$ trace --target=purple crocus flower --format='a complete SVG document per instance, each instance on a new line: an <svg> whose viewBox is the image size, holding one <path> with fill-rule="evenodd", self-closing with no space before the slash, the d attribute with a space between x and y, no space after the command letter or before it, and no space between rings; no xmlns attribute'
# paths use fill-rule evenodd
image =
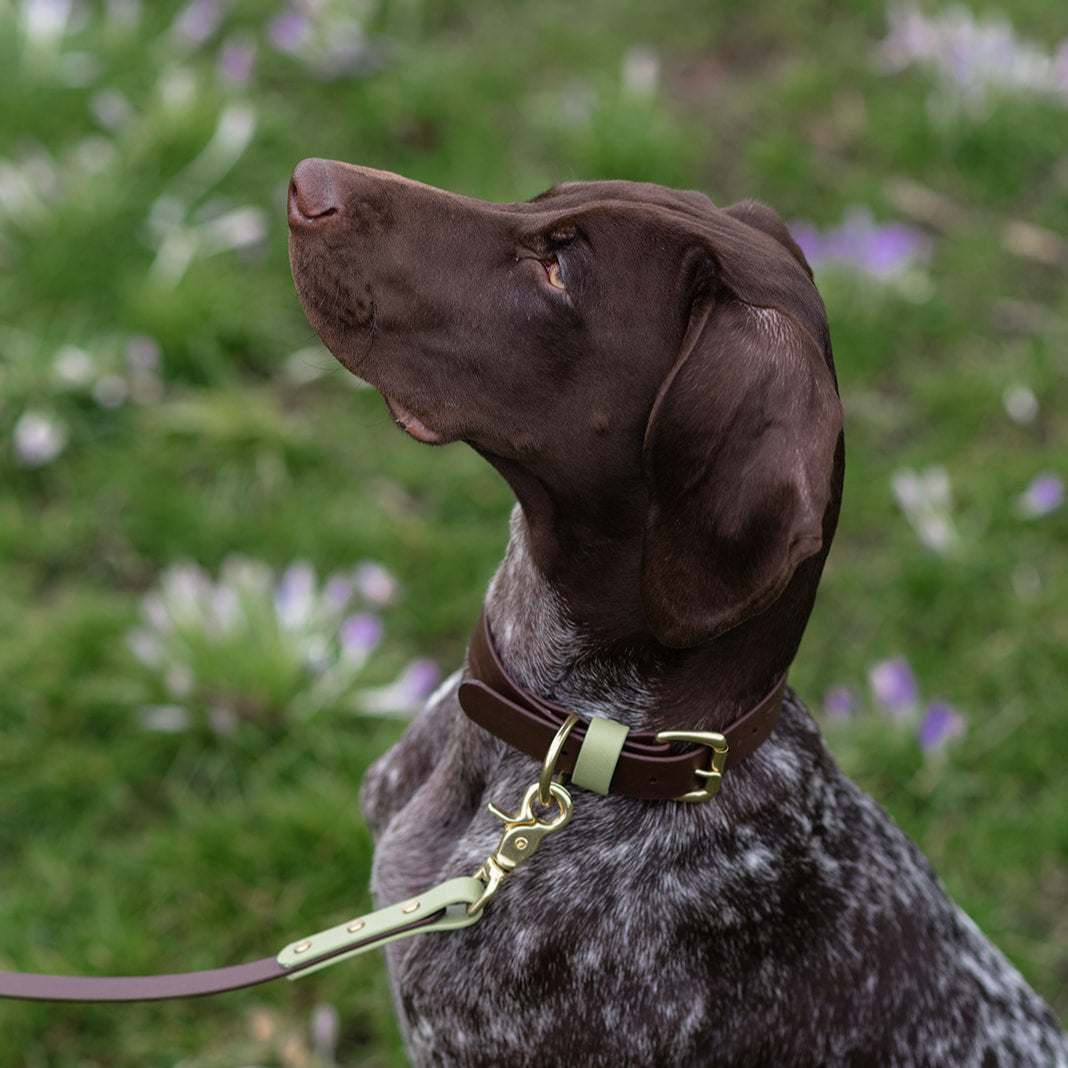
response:
<svg viewBox="0 0 1068 1068"><path fill-rule="evenodd" d="M372 561L365 561L358 566L355 573L355 583L361 595L374 604L385 607L395 602L398 592L397 581L384 565Z"/></svg>
<svg viewBox="0 0 1068 1068"><path fill-rule="evenodd" d="M430 695L441 679L441 671L435 662L427 658L420 658L411 662L402 674L399 680L407 692L413 705L418 705Z"/></svg>
<svg viewBox="0 0 1068 1068"><path fill-rule="evenodd" d="M57 418L48 413L31 409L24 412L15 424L13 436L16 459L22 467L37 468L46 465L56 459L66 446L69 435L65 425Z"/></svg>
<svg viewBox="0 0 1068 1068"><path fill-rule="evenodd" d="M1018 512L1023 518L1032 519L1043 517L1060 508L1064 504L1065 493L1064 480L1058 475L1051 472L1043 472L1035 477L1018 500Z"/></svg>
<svg viewBox="0 0 1068 1068"><path fill-rule="evenodd" d="M841 225L821 232L810 223L802 221L791 225L791 231L813 269L829 262L856 269L873 278L884 280L896 277L913 265L925 263L930 257L931 241L923 231L902 223L876 224L867 206L855 206L847 210Z"/></svg>
<svg viewBox="0 0 1068 1068"><path fill-rule="evenodd" d="M181 39L191 47L197 48L214 35L224 17L223 5L217 0L192 0L179 15L175 25L175 31Z"/></svg>
<svg viewBox="0 0 1068 1068"><path fill-rule="evenodd" d="M958 5L928 16L911 4L894 4L889 9L889 33L878 49L881 61L889 71L901 70L912 64L919 64L937 72L946 87L955 92L954 101L973 114L982 114L990 89L1049 94L1065 103L1065 44L1052 54L1018 35L1008 20L1002 15L975 16Z"/></svg>
<svg viewBox="0 0 1068 1068"><path fill-rule="evenodd" d="M879 662L873 665L869 672L869 681L875 701L887 715L894 719L904 719L916 710L919 698L919 687L914 674L907 660L903 656Z"/></svg>
<svg viewBox="0 0 1068 1068"><path fill-rule="evenodd" d="M339 612L344 610L351 600L354 593L354 585L347 575L336 573L329 576L323 585L322 596L325 603Z"/></svg>
<svg viewBox="0 0 1068 1068"><path fill-rule="evenodd" d="M825 256L823 237L814 225L806 220L799 220L791 223L789 229L792 236L811 265L818 264Z"/></svg>
<svg viewBox="0 0 1068 1068"><path fill-rule="evenodd" d="M836 719L847 719L853 716L856 710L856 702L853 694L846 686L835 686L828 690L824 697L824 711L829 718Z"/></svg>
<svg viewBox="0 0 1068 1068"><path fill-rule="evenodd" d="M929 256L929 240L920 230L901 223L892 223L882 226L875 226L863 233L858 261L864 270L870 274L883 277L895 274L906 268L912 263L925 261Z"/></svg>
<svg viewBox="0 0 1068 1068"><path fill-rule="evenodd" d="M22 30L28 40L32 43L50 44L61 40L67 33L72 13L73 4L72 0L30 0L21 5Z"/></svg>
<svg viewBox="0 0 1068 1068"><path fill-rule="evenodd" d="M375 648L381 639L383 631L382 623L377 617L369 613L358 613L347 618L341 625L339 632L339 639L343 652L351 656L365 657Z"/></svg>
<svg viewBox="0 0 1068 1068"><path fill-rule="evenodd" d="M225 42L218 57L217 68L220 79L226 84L235 88L242 88L248 85L252 78L256 56L255 45L246 39L232 38Z"/></svg>
<svg viewBox="0 0 1068 1068"><path fill-rule="evenodd" d="M268 34L273 44L279 51L289 54L297 53L307 41L310 30L308 17L293 7L269 21Z"/></svg>
<svg viewBox="0 0 1068 1068"><path fill-rule="evenodd" d="M296 561L288 566L283 573L279 582L275 597L275 608L280 623L284 629L295 629L306 625L311 619L315 608L316 578L315 572L311 564L305 561Z"/></svg>
<svg viewBox="0 0 1068 1068"><path fill-rule="evenodd" d="M421 706L440 680L441 672L433 661L426 659L418 659L409 663L391 684L364 691L360 698L360 706L364 712L382 715L402 716L409 715Z"/></svg>
<svg viewBox="0 0 1068 1068"><path fill-rule="evenodd" d="M966 728L964 718L960 713L945 702L936 700L929 704L917 733L917 737L922 750L929 755L941 751L950 740L961 736Z"/></svg>

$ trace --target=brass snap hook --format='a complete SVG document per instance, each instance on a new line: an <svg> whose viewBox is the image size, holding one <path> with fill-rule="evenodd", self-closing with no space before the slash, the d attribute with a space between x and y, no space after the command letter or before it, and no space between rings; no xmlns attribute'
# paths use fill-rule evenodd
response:
<svg viewBox="0 0 1068 1068"><path fill-rule="evenodd" d="M551 783L557 761L568 736L581 718L577 713L571 713L564 721L551 742L542 765L538 786L538 799L543 807L548 807L552 803Z"/></svg>

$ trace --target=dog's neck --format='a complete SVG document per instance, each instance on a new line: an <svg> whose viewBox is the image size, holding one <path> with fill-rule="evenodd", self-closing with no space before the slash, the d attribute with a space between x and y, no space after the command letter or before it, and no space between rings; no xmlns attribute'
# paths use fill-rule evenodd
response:
<svg viewBox="0 0 1068 1068"><path fill-rule="evenodd" d="M511 516L511 535L505 556L490 586L486 605L495 644L502 661L519 685L540 696L588 715L608 715L639 731L676 728L718 730L758 702L788 665L769 661L758 620L691 650L670 650L659 644L646 629L609 632L598 613L583 609L584 593L577 597L565 582L552 582L539 567L531 547L531 533L522 508L518 505ZM602 583L607 601L620 605L622 618L641 618L635 568L620 561L621 553L607 553L600 562L601 576L592 561L582 577L583 590ZM625 586L635 584L630 598Z"/></svg>
<svg viewBox="0 0 1068 1068"><path fill-rule="evenodd" d="M596 639L572 613L565 597L546 577L534 562L526 519L518 504L511 517L511 535L505 555L488 591L486 605L498 654L514 679L525 689L591 715L609 715L622 720L624 709L634 718L628 725L636 728L641 722L640 713L651 707L655 699L634 663L598 656Z"/></svg>

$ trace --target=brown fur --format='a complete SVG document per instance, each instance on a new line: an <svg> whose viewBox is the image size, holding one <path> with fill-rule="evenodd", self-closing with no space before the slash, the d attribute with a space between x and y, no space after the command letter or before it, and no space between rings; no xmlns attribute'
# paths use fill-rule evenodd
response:
<svg viewBox="0 0 1068 1068"><path fill-rule="evenodd" d="M311 322L342 364L382 392L397 422L424 442L469 442L507 479L519 499L508 550L486 601L500 655L520 684L580 712L606 714L643 729L718 729L756 702L790 665L802 636L837 519L843 472L842 421L824 309L801 253L774 212L753 202L718 210L703 195L623 182L567 183L525 204L487 204L366 168L312 159L298 166L290 192L291 260L299 294ZM407 1047L416 1065L969 1065L1068 1065L1068 1045L1048 1010L948 898L917 852L885 814L839 773L799 700L791 693L773 738L726 777L720 797L702 807L598 797L576 788L574 820L511 878L472 929L391 946L386 955ZM382 904L478 867L500 834L485 802L514 806L538 767L465 719L455 699L455 676L365 780L361 802L378 844L372 888Z"/></svg>

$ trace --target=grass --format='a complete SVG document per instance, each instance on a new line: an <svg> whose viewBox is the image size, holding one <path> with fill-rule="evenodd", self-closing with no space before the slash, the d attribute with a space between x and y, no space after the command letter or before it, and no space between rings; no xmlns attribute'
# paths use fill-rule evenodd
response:
<svg viewBox="0 0 1068 1068"><path fill-rule="evenodd" d="M0 1L0 813L0 967L105 972L179 970L251 959L366 907L370 845L355 799L363 768L399 734L398 722L327 706L310 718L247 715L234 730L145 731L140 716L162 684L128 646L146 597L170 565L192 560L213 574L236 553L277 569L307 559L321 576L375 559L401 579L402 599L380 609L386 638L366 670L367 686L385 682L417 654L454 666L505 538L509 496L492 471L463 447L429 451L393 432L376 396L352 388L307 328L288 277L283 199L292 164L307 154L355 160L489 199L525 199L561 178L626 177L705 189L720 203L754 195L827 233L861 204L878 224L904 222L924 230L930 254L891 276L819 262L846 409L849 458L844 513L816 611L791 679L823 721L837 757L921 843L956 897L1068 1019L1068 797L1061 765L1068 743L1067 510L1023 518L1018 501L1036 474L1068 474L1068 261L1056 235L1068 232L1064 102L1034 91L993 91L970 112L930 68L886 70L874 60L889 23L881 4L620 2L394 0L316 4L319 38L286 37L280 2L76 4L52 29L35 17L65 5ZM369 958L296 984L198 1002L112 1008L0 1004L0 1065L167 1065L402 1065L382 968ZM925 701L941 697L963 716L964 734L928 751L871 696L869 670L894 656L910 664ZM953 500L939 506L956 537L940 550L924 546L890 489L895 471L945 469ZM1049 56L1068 33L1068 14L1041 0L1013 5L1014 30ZM822 696L835 685L852 693L852 717L827 717Z"/></svg>

